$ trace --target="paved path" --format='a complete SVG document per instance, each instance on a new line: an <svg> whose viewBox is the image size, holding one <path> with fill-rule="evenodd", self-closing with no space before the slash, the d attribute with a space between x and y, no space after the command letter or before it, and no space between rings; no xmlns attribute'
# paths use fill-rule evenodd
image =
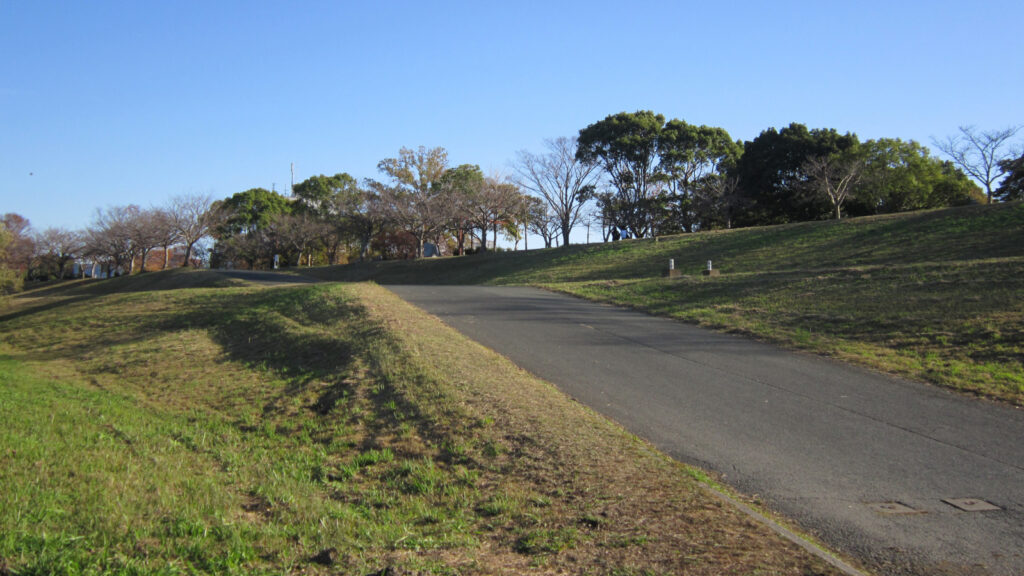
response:
<svg viewBox="0 0 1024 576"><path fill-rule="evenodd" d="M883 573L1024 575L1024 411L967 398L822 359L625 310L527 288L463 286L391 286L391 290L611 418L678 459L719 472L728 484L763 501L833 546ZM967 512L942 501L953 497L985 500L1000 509Z"/></svg>

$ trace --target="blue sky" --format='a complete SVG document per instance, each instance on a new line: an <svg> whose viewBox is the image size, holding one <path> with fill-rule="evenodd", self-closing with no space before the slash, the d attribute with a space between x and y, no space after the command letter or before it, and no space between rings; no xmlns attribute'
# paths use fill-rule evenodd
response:
<svg viewBox="0 0 1024 576"><path fill-rule="evenodd" d="M692 123L724 127L736 139L752 140L764 129L796 122L857 133L861 138L896 137L928 143L970 123L989 130L1024 123L1024 43L1019 29L1024 13L1022 2L647 2L572 2L519 0L514 2L253 2L0 0L0 212L18 212L40 229L50 226L85 227L97 207L126 204L161 205L174 195L204 193L220 199L255 186L287 192L294 161L296 182L315 174L347 172L358 178L377 177L376 164L405 146L444 146L452 164L477 163L486 171L506 171L517 150L541 151L544 138L569 136L612 113L647 109Z"/></svg>

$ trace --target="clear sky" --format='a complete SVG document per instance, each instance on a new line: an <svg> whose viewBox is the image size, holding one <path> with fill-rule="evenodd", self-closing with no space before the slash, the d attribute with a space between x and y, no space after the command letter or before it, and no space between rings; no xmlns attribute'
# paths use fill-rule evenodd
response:
<svg viewBox="0 0 1024 576"><path fill-rule="evenodd" d="M647 109L692 123L724 127L736 139L753 140L763 129L797 123L858 133L861 139L895 137L929 144L968 123L992 130L1024 123L1023 1L900 1L628 2L536 0L447 2L351 1L302 2L0 0L0 212L18 212L40 230L48 226L85 227L97 207L128 204L161 205L174 195L202 193L221 198L257 186L288 193L293 162L296 183L314 174L347 172L360 179L379 176L375 165L404 146L445 146L452 164L477 163L487 172L506 172L518 149L540 152L544 138L569 136L612 113Z"/></svg>

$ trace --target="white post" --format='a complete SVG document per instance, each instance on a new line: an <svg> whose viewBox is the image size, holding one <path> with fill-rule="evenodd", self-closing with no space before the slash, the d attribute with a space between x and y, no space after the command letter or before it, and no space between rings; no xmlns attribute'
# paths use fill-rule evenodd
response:
<svg viewBox="0 0 1024 576"><path fill-rule="evenodd" d="M670 271L675 269L674 263L674 259L669 259L669 269Z"/></svg>

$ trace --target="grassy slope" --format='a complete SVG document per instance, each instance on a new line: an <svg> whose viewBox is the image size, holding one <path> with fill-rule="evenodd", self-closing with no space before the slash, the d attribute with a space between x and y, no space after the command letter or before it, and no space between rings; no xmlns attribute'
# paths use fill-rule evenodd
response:
<svg viewBox="0 0 1024 576"><path fill-rule="evenodd" d="M383 283L484 283L537 285L599 300L631 306L707 326L746 333L785 345L833 356L886 371L1024 406L1024 203L1012 203L866 218L717 232L538 251L407 262L383 262L312 270L308 273L327 279L372 280ZM662 277L671 257L685 277L671 280ZM708 278L699 274L710 259L723 276Z"/></svg>
<svg viewBox="0 0 1024 576"><path fill-rule="evenodd" d="M505 361L373 285L253 288L204 273L175 272L63 285L18 296L12 309L0 311L0 547L0 574L336 573L367 574L387 566L430 573L757 574L830 574L828 567L704 493L684 469Z"/></svg>

